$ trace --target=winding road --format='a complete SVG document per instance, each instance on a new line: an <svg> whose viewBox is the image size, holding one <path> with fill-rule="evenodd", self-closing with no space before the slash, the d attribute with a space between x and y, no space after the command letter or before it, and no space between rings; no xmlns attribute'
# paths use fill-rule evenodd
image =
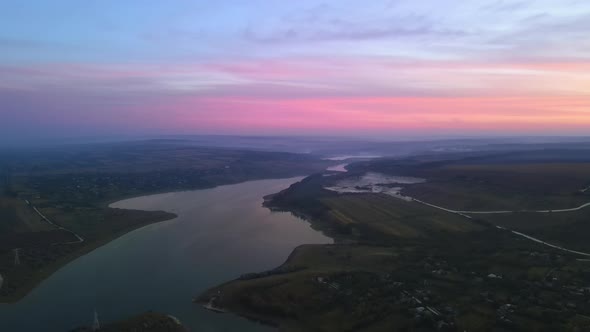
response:
<svg viewBox="0 0 590 332"><path fill-rule="evenodd" d="M446 208L429 203L423 201L415 198L412 198L413 201L452 213L461 215L466 214L499 214L522 213L551 213L570 212L577 211L590 206L590 202L581 205L577 207L564 209L542 210L502 210L480 211L454 210ZM465 217L472 218L469 216L465 215Z"/></svg>
<svg viewBox="0 0 590 332"><path fill-rule="evenodd" d="M528 210L510 211L506 210L492 211L453 211L457 213L476 214L505 214L521 212L528 213L544 213L571 212L575 211L580 210L589 206L590 206L590 201L577 207L564 209L544 210Z"/></svg>
<svg viewBox="0 0 590 332"><path fill-rule="evenodd" d="M469 219L473 219L474 218L468 214L505 214L521 212L532 213L551 213L570 212L580 210L589 206L590 206L590 202L586 203L574 208L547 210L530 210L510 211L506 210L492 211L471 211L453 210L429 203L415 198L410 198L414 201L427 206L462 216ZM510 232L513 234L544 245L556 249L579 255L590 257L590 253L573 250L569 249L553 244L544 241L526 234L506 228L501 226L495 225L496 228Z"/></svg>
<svg viewBox="0 0 590 332"><path fill-rule="evenodd" d="M85 241L80 235L73 231L64 227L60 226L53 222L39 211L39 210L28 201L26 201L41 218L51 225L57 228L58 229L68 232L75 236L77 239L76 241L62 242L53 243L53 245L61 245L72 244L81 243Z"/></svg>

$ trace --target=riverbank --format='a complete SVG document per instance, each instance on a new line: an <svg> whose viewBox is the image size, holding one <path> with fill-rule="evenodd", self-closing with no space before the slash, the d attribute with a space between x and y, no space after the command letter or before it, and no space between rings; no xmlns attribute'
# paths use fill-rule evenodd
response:
<svg viewBox="0 0 590 332"><path fill-rule="evenodd" d="M17 271L17 275L11 275L11 277L22 277L26 272L29 276L28 278L19 280L20 282L15 286L10 279L6 279L5 287L6 285L16 288L8 295L4 295L7 293L0 293L0 303L8 304L17 302L22 299L47 278L64 266L73 261L112 241L113 241L128 233L149 225L155 223L171 220L178 216L175 214L161 211L157 211L146 218L141 224L132 226L122 229L96 241L87 241L77 244L62 244L63 252L67 252L46 266L40 271L33 273L25 271ZM26 258L21 258L22 262L26 262ZM144 214L144 212L135 212L133 213Z"/></svg>
<svg viewBox="0 0 590 332"><path fill-rule="evenodd" d="M301 253L319 245L311 245L307 244L296 247L282 264L271 270L253 277L245 278L241 277L224 283L207 290L193 299L193 302L217 313L238 315L252 321L276 328L292 327L297 325L293 319L276 311L278 307L272 307L268 304L264 304L264 309L250 303L244 303L235 300L234 296L253 288L266 288L270 285L266 283L269 278L273 280L285 278L290 279L298 277L298 273L302 272L298 265ZM275 285L286 282L284 279L276 282L271 282ZM259 284L260 279L265 282Z"/></svg>
<svg viewBox="0 0 590 332"><path fill-rule="evenodd" d="M309 156L297 154L194 147L181 144L148 142L133 144L88 145L81 149L77 147L63 147L65 151L51 150L42 155L33 153L29 156L24 153L15 162L8 159L2 170L0 192L0 202L11 202L4 207L0 203L0 217L7 218L9 222L0 231L0 237L5 244L11 243L10 247L0 246L0 272L4 277L4 284L0 291L0 303L14 302L22 298L41 281L67 263L128 232L152 223L172 219L171 215L160 215L156 212L139 212L114 210L107 207L110 203L124 199L156 193L210 188L257 179L289 177L318 171L334 163ZM12 253L17 247L21 257L19 264L15 264Z"/></svg>
<svg viewBox="0 0 590 332"><path fill-rule="evenodd" d="M129 233L73 261L55 273L21 301L10 305L0 305L0 330L32 332L42 330L62 331L90 322L95 309L100 313L101 321L108 322L149 310L168 313L178 318L192 330L219 330L255 332L270 331L267 327L237 317L215 314L192 303L191 295L205 290L212 285L255 271L263 271L282 263L294 248L304 243L332 243L331 239L310 228L308 224L289 213L273 212L261 205L263 196L280 191L302 178L298 177L278 180L259 180L201 190L176 192L138 197L117 202L111 206L123 211L129 209L146 212L160 210L173 212L178 217L165 223L156 223ZM112 301L122 295L123 301ZM232 205L231 209L226 208L229 201Z"/></svg>
<svg viewBox="0 0 590 332"><path fill-rule="evenodd" d="M187 332L189 331L178 319L173 316L163 314L154 312L148 312L122 320L101 325L97 315L95 324L98 326L92 326L80 327L72 330L69 332L89 332L96 331L95 328L99 327L101 332L135 332L139 331L144 332Z"/></svg>

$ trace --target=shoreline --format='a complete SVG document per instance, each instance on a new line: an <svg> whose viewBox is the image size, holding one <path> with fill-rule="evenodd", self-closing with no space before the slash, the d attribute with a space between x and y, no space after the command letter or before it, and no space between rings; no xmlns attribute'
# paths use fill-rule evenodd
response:
<svg viewBox="0 0 590 332"><path fill-rule="evenodd" d="M272 178L259 178L249 179L233 183L225 183L212 186L194 188L190 189L174 190L175 189L150 191L145 193L139 193L131 195L124 195L117 199L109 199L98 202L96 207L102 209L137 211L152 213L164 213L168 215L165 218L155 221L148 222L144 224L124 229L118 232L113 233L106 237L96 241L67 244L63 245L79 246L79 248L70 253L63 256L42 269L29 281L23 287L19 287L15 292L8 296L0 297L0 305L9 305L18 302L26 297L46 279L59 270L71 262L127 234L153 224L175 219L179 216L169 211L155 211L145 210L123 209L110 206L118 202L130 199L169 193L185 192L212 189L225 186L235 185L247 182L255 181L303 178L307 175L294 175L296 176ZM4 277L3 287L6 283L6 277Z"/></svg>
<svg viewBox="0 0 590 332"><path fill-rule="evenodd" d="M202 307L207 310L220 314L228 314L233 315L247 319L251 321L275 328L279 328L290 320L281 319L276 316L270 315L263 315L249 310L244 307L243 310L234 310L223 306L211 305L211 303L218 295L221 288L236 282L243 281L240 277L224 282L208 289L193 298L192 302ZM287 265L292 261L298 251L307 246L333 246L337 244L301 244L294 248L285 260L285 261L273 269L260 272L262 273L270 271L278 270ZM211 309L207 306L214 307L214 309Z"/></svg>
<svg viewBox="0 0 590 332"><path fill-rule="evenodd" d="M193 297L192 302L199 305L206 310L219 314L228 314L237 316L270 327L279 329L281 326L288 325L289 319L282 319L273 315L265 315L249 310L245 307L236 310L221 306L211 303L220 295L220 289L235 282L245 281L241 276L213 286ZM293 249L282 263L271 269L253 273L262 275L252 279L257 279L270 274L276 274L272 271L279 271L290 264L299 250L309 246L337 246L342 244L346 244L346 239L338 236L336 232L332 232L328 229L321 227L321 221L297 209L287 209L272 205L273 200L282 191L263 196L262 206L268 209L272 212L278 212L289 213L298 218L308 223L310 227L316 231L320 232L325 236L332 239L333 243L329 244L300 244Z"/></svg>
<svg viewBox="0 0 590 332"><path fill-rule="evenodd" d="M151 196L163 194L173 193L188 192L192 191L212 189L225 186L234 185L253 181L276 180L298 178L304 178L310 175L303 174L301 175L296 175L285 177L266 177L246 179L241 181L235 182L222 183L210 186L206 186L198 187L187 189L175 189L148 191L142 193L123 195L118 198L111 199L107 199L99 202L97 206L102 207L111 208L110 205L121 201L147 196ZM274 195L273 193L268 195L262 198L269 196ZM139 210L142 211L149 211L147 210Z"/></svg>
<svg viewBox="0 0 590 332"><path fill-rule="evenodd" d="M80 246L78 250L62 257L42 270L44 271L30 281L30 285L22 288L10 296L4 297L0 297L0 305L8 305L16 303L25 298L48 278L53 274L75 260L82 257L103 246L123 236L132 232L154 224L167 221L172 220L178 217L176 214L164 211L153 211L156 212L164 212L170 215L169 217L160 220L147 223L137 227L133 227L114 233L110 236L98 241L90 242L83 242L87 244L81 246L80 243L68 244L67 245Z"/></svg>
<svg viewBox="0 0 590 332"><path fill-rule="evenodd" d="M266 315L250 310L245 307L240 305L240 309L231 309L226 306L221 306L211 303L220 295L221 289L231 284L245 280L241 276L218 284L207 289L194 297L192 302L199 305L206 310L219 314L228 314L238 316L254 322L278 329L289 324L291 320L278 317L270 314ZM290 264L293 260L297 253L304 248L311 246L325 246L329 247L349 244L346 238L338 235L337 232L322 227L322 223L318 218L314 218L307 214L297 209L292 209L282 208L272 205L273 198L277 196L280 192L264 196L262 206L268 209L272 212L278 212L289 213L298 218L308 223L310 227L316 231L320 232L325 236L332 239L333 243L329 244L300 244L293 249L282 263L271 269L253 273L262 275L252 279L262 278L269 275L279 274L272 271L279 271Z"/></svg>

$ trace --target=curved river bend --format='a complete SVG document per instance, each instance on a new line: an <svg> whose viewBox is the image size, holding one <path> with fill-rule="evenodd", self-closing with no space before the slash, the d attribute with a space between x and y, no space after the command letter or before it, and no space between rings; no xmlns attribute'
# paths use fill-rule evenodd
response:
<svg viewBox="0 0 590 332"><path fill-rule="evenodd" d="M191 302L193 297L208 288L235 278L244 273L264 271L280 265L297 245L308 243L332 243L331 239L312 229L308 223L287 213L270 211L262 206L263 196L281 191L302 178L253 181L201 190L151 195L120 201L110 205L116 208L170 211L179 217L169 221L153 224L131 232L75 260L52 275L26 297L17 303L0 305L0 331L65 331L81 325L91 325L95 308L103 322L124 318L149 310L170 314L178 318L193 331L268 331L268 328L235 316L210 312Z"/></svg>

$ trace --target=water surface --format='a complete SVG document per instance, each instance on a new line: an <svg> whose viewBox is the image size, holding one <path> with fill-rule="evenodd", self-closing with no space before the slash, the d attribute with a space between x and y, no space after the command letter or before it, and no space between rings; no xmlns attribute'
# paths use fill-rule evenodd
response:
<svg viewBox="0 0 590 332"><path fill-rule="evenodd" d="M150 225L127 234L72 262L54 274L18 303L0 305L0 331L66 331L78 325L91 325L95 307L102 321L116 320L150 310L173 314L194 331L266 331L268 328L233 315L212 313L191 302L192 297L208 288L248 272L257 272L278 266L285 260L294 247L306 243L332 243L331 239L312 229L307 222L283 212L272 212L261 206L263 196L280 191L302 178L254 181L203 190L170 193L139 197L117 202L112 207L133 209L170 211L179 215L176 219Z"/></svg>
<svg viewBox="0 0 590 332"><path fill-rule="evenodd" d="M340 164L333 166L329 167L325 170L330 171L343 172L347 172L346 166L350 165L347 163L342 163L344 164Z"/></svg>

